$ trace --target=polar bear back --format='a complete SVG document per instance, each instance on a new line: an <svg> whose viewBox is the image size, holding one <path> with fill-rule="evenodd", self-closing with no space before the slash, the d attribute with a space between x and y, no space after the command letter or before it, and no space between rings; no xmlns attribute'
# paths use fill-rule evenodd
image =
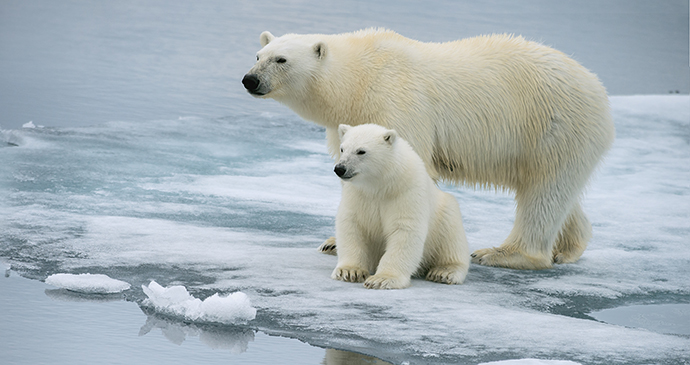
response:
<svg viewBox="0 0 690 365"><path fill-rule="evenodd" d="M329 47L327 71L318 75L311 94L316 98L303 116L328 127L329 149L337 156L337 141L331 129L341 123L353 125L373 123L397 130L413 147L430 169L434 178L442 177L455 182L484 185L513 186L526 183L518 171L534 170L552 164L544 158L597 160L613 139L613 128L605 90L596 76L563 53L535 42L508 35L484 36L443 43L426 43L415 41L387 31L364 31L339 35L325 36ZM538 171L543 175L551 171Z"/></svg>

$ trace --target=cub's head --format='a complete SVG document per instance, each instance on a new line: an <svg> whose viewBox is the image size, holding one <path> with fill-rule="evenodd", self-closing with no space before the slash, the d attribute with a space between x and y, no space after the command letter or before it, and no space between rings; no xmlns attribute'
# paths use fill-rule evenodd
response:
<svg viewBox="0 0 690 365"><path fill-rule="evenodd" d="M260 41L262 48L257 54L257 62L243 78L242 83L251 95L264 98L268 97L279 100L282 98L305 94L309 83L317 69L327 56L328 52L326 43L322 41L318 35L302 35L290 34L275 38L270 32L266 31L260 34Z"/></svg>
<svg viewBox="0 0 690 365"><path fill-rule="evenodd" d="M354 127L347 125L341 124L338 129L341 143L340 148L340 157L333 171L344 181L360 182L375 181L394 165L394 149L396 144L397 134L394 130L389 130L378 125L366 124Z"/></svg>

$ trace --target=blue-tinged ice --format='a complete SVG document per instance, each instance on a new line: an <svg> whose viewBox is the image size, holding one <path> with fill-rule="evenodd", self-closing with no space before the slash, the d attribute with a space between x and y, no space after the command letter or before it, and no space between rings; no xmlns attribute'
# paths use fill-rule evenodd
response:
<svg viewBox="0 0 690 365"><path fill-rule="evenodd" d="M153 281L147 286L142 285L143 292L148 298L143 301L143 306L150 306L165 314L182 317L188 320L204 322L215 322L229 324L243 323L252 320L256 317L256 309L251 306L251 302L247 295L241 292L237 292L226 295L215 294L203 300L193 297L184 286L179 285L164 287Z"/></svg>
<svg viewBox="0 0 690 365"><path fill-rule="evenodd" d="M114 279L106 275L85 273L86 274L73 274L59 273L51 275L45 279L45 283L59 288L81 293L94 294L107 294L118 293L127 290L132 286L128 283L120 280Z"/></svg>

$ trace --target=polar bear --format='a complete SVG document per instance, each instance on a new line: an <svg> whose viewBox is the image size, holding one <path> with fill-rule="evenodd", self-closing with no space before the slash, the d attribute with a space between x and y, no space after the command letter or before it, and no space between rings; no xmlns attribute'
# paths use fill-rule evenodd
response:
<svg viewBox="0 0 690 365"><path fill-rule="evenodd" d="M344 124L339 126L338 131L341 140L340 155L334 171L343 181L341 202L336 215L336 239L338 247L338 264L332 274L333 279L354 282L364 282L365 287L375 289L399 289L409 286L411 276L418 272L426 275L427 280L450 284L461 284L468 273L470 257L459 206L453 196L440 190L426 172L425 164L405 140L398 138L396 132L377 125L366 124L353 127Z"/></svg>
<svg viewBox="0 0 690 365"><path fill-rule="evenodd" d="M339 155L338 125L377 124L394 130L409 143L424 162L428 173L434 179L474 187L488 187L515 192L516 214L514 225L507 239L498 247L474 251L472 261L479 264L519 269L546 269L557 263L577 262L591 236L591 225L583 212L579 201L589 177L614 139L614 130L606 91L596 76L561 52L518 36L502 35L481 36L443 43L422 43L383 29L369 29L351 33L332 35L312 34L306 35L288 34L278 38L265 31L260 36L261 49L257 54L257 62L242 80L247 92L256 97L273 99L286 105L301 116L325 127L329 150L336 160ZM334 247L330 238L321 247Z"/></svg>

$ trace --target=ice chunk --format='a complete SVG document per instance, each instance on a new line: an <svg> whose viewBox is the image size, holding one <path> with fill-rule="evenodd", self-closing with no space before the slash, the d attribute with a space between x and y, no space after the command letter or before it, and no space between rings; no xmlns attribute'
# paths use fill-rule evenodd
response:
<svg viewBox="0 0 690 365"><path fill-rule="evenodd" d="M23 128L32 129L36 128L36 124L35 126L32 121L30 121L28 122L23 124L22 126Z"/></svg>
<svg viewBox="0 0 690 365"><path fill-rule="evenodd" d="M148 298L142 304L149 305L164 313L177 316L181 316L189 320L207 322L217 322L230 324L244 322L252 320L256 317L256 309L252 307L248 296L241 292L236 292L226 296L222 296L217 293L207 298L203 301L190 295L184 286L176 286L164 287L153 281L147 286L142 285L142 289Z"/></svg>
<svg viewBox="0 0 690 365"><path fill-rule="evenodd" d="M114 279L102 274L77 274L79 275L61 273L49 276L45 281L49 285L77 292L95 294L103 294L118 293L130 288L130 284L126 282Z"/></svg>

